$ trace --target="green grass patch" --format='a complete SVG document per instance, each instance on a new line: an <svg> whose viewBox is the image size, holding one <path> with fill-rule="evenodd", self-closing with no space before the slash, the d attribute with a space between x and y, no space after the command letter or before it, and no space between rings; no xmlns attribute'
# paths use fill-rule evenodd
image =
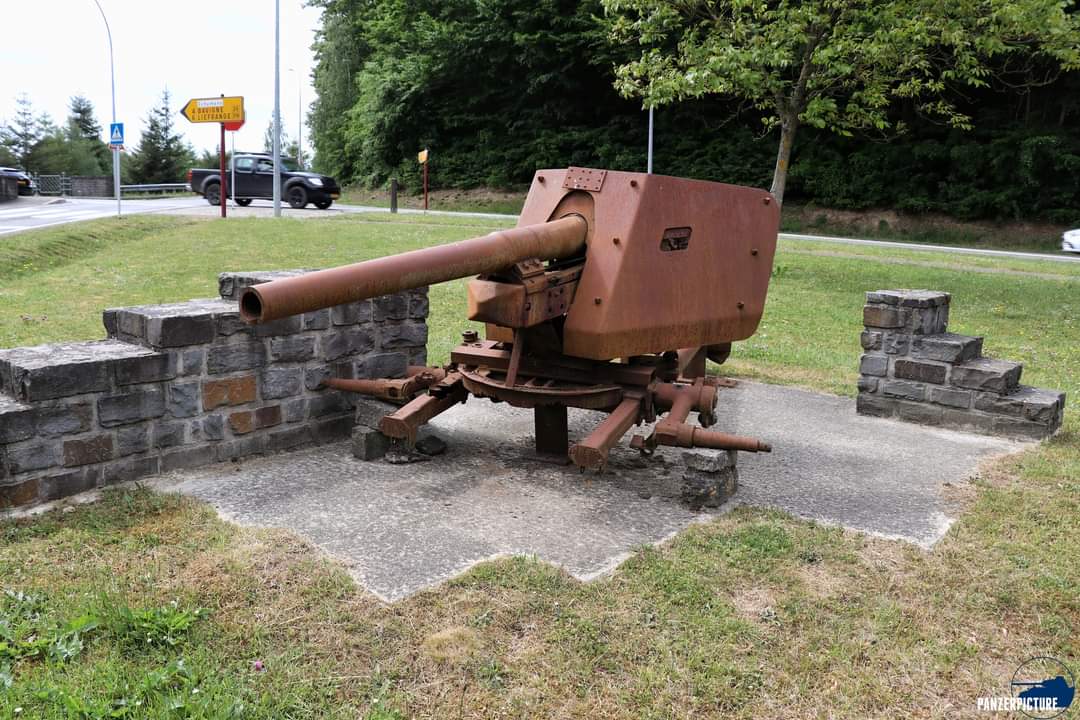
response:
<svg viewBox="0 0 1080 720"><path fill-rule="evenodd" d="M582 585L552 566L522 557L483 564L439 588L387 607L357 588L342 568L286 532L243 528L220 521L209 507L188 499L136 489L109 491L100 503L0 524L0 612L0 718L532 718L974 717L976 696L1006 694L1011 673L1029 656L1048 653L1077 668L1080 652L1080 420L1070 404L1064 432L1046 445L987 467L972 482L949 490L966 512L932 552L793 519L781 513L744 508L689 529L661 548L642 548L610 577ZM923 286L953 292L951 330L987 335L987 354L1025 362L1025 381L1080 394L1080 307L1075 270L1058 264L782 242L761 331L738 347L723 372L851 394L856 376L860 309L867 289ZM95 248L52 244L56 229L2 238L7 253L61 247L42 268L10 275L0 291L0 330L5 345L101 336L100 308L214 295L218 271L327 266L468 237L502 226L498 221L381 215L316 220L197 220L153 218L140 236L125 219L73 225L97 237ZM431 357L441 362L465 324L462 282L432 287Z"/></svg>

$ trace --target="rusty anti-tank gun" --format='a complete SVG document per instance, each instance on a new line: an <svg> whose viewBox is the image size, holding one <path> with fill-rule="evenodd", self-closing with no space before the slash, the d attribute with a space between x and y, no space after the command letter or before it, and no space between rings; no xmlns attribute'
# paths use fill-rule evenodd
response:
<svg viewBox="0 0 1080 720"><path fill-rule="evenodd" d="M779 210L771 195L763 190L648 174L573 168L537 171L517 227L476 238L247 287L239 302L243 319L257 323L440 282L476 275L468 284L468 319L485 323L485 339L467 331L445 368L410 367L406 379L328 380L328 386L406 403L380 420L380 431L410 445L423 424L472 395L534 409L537 452L568 458L581 468L604 468L610 448L634 425L658 420L650 437L634 436L631 445L647 453L658 445L761 451L771 448L760 440L707 430L715 421L719 379L705 376L706 358L723 363L733 342L752 336L762 316L777 237ZM590 434L570 447L567 428L568 406L610 413ZM696 410L700 427L685 422Z"/></svg>

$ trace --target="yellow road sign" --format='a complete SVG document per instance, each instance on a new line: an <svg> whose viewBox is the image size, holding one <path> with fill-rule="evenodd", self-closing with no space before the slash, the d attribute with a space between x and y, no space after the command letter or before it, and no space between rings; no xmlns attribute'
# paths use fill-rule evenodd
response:
<svg viewBox="0 0 1080 720"><path fill-rule="evenodd" d="M418 152L417 156L418 162L422 164L427 162L428 158L428 151L426 148L425 150Z"/></svg>
<svg viewBox="0 0 1080 720"><path fill-rule="evenodd" d="M222 96L214 98L198 98L190 100L183 108L181 112L188 120L195 123L212 122L218 123L227 122L242 122L244 118L243 96L226 97Z"/></svg>

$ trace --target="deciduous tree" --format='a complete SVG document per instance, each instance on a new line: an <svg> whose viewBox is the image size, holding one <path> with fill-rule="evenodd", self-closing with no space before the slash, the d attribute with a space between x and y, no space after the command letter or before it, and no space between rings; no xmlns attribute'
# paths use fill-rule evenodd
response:
<svg viewBox="0 0 1080 720"><path fill-rule="evenodd" d="M713 94L735 97L763 111L766 127L781 130L771 191L782 201L794 141L800 126L808 125L845 135L866 128L882 131L897 128L888 111L896 99L914 103L920 112L957 127L970 127L970 117L959 109L953 91L988 86L995 71L1026 58L1041 58L1068 70L1080 67L1080 15L1069 12L1070 0L728 0L603 0L615 40L641 45L640 57L617 68L616 86L624 95L640 97L646 108Z"/></svg>

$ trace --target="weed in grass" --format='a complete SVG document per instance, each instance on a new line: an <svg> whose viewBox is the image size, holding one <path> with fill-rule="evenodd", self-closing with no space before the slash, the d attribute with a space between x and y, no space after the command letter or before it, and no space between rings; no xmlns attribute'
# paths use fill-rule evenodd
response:
<svg viewBox="0 0 1080 720"><path fill-rule="evenodd" d="M181 608L178 600L174 600L166 605L154 608L132 609L124 602L113 598L102 598L102 614L111 633L119 640L132 646L151 647L175 647L182 643L189 631L196 622L208 613L203 607L190 610Z"/></svg>

